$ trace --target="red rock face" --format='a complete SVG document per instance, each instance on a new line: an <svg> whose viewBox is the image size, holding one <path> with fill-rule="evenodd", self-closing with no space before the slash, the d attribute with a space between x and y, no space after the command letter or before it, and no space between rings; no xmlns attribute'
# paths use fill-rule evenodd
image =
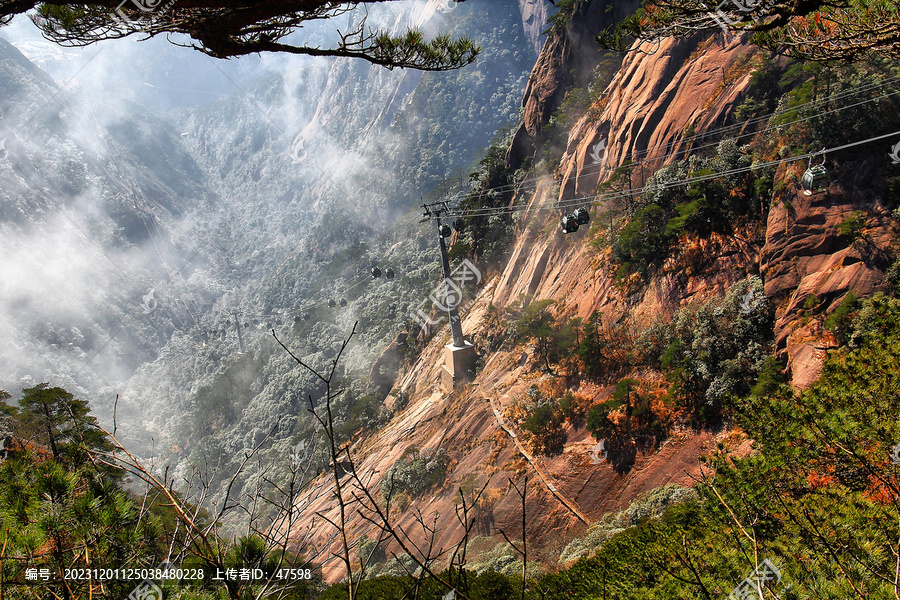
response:
<svg viewBox="0 0 900 600"><path fill-rule="evenodd" d="M838 168L827 194L806 197L790 182L773 202L766 223L746 223L731 234L686 243L645 286L618 284L608 254L589 248L584 235L563 236L547 211L536 211L517 222L517 235L506 267L485 282L475 302L463 316L463 329L476 335L485 330L491 306L502 309L520 301L555 299L563 315L587 317L598 309L606 322L633 323L635 331L691 301L723 295L733 283L757 272L763 277L767 296L777 304L777 344L790 358L795 385L804 386L816 378L826 350L835 339L814 320L804 320L804 303L815 294L829 311L851 289L864 296L880 289L888 248L900 233L879 200L857 191L875 175L864 168L843 174ZM485 500L474 513L476 535L493 536L493 543L503 542L496 530L519 532L522 506L509 480L522 484L525 473L530 477L527 501L528 535L536 556L549 553L608 512L624 508L639 494L669 483L688 484L699 475L698 456L722 437L688 431L673 434L660 448L635 448L631 470L616 470L611 463L591 461L592 437L582 428L569 428L564 453L553 458L527 457L505 429L502 411L525 393L532 382L553 380L532 369L530 354L520 349L489 354L475 382L446 396L439 389L442 350L450 335L446 330L437 334L416 363L400 377L397 387L409 394L410 402L387 426L353 446L361 475L376 489L383 474L411 447L446 449L452 461L443 485L412 501L397 520L402 529L422 538L412 510L435 516L435 545L448 548L463 534L455 513L460 486L476 490L486 483ZM591 193L612 168L639 151L661 157L645 172L672 159L688 126L699 132L720 124L748 92L755 51L738 39L727 41L719 37L664 43L652 54L630 54L598 106L573 127L560 162L561 185L547 179L523 200L536 204ZM526 115L509 155L529 146L558 101L572 41L566 37L546 44L525 98ZM330 493L334 483L324 478L300 503L303 513L293 530L295 540L312 531L312 545L324 548L333 532L316 513L335 521L338 511ZM576 376L561 383L596 403L607 398L613 389L580 382ZM839 225L857 209L869 214L857 239L841 236ZM370 530L370 524L354 515L349 528L355 538ZM345 576L334 560L325 570L329 581ZM606 140L601 165L596 163L598 141ZM790 179L787 167L776 175L777 182ZM651 382L660 375L647 372L639 375ZM638 171L632 184L639 185L644 177ZM394 542L387 549L400 551Z"/></svg>
<svg viewBox="0 0 900 600"><path fill-rule="evenodd" d="M563 100L568 86L573 83L581 84L589 77L601 54L593 38L618 20L633 12L640 4L634 0L612 2L594 0L579 5L562 34L550 36L543 47L528 82L523 100L523 123L516 132L514 141L507 156L507 165L514 170L534 151L535 142L540 140L544 126ZM607 13L608 5L614 8Z"/></svg>
<svg viewBox="0 0 900 600"><path fill-rule="evenodd" d="M778 348L787 353L795 387L806 388L819 376L826 349L837 346L833 335L815 322L809 323L802 318L812 310L803 308L814 295L818 299L817 312L831 312L850 290L864 297L882 289L884 272L889 265L889 248L900 232L881 200L853 190L865 189L865 183L878 175L865 165L848 172L843 171L838 163L831 162L832 183L826 192L807 196L792 186L774 200L768 216L765 245L760 255L760 265L767 296L777 303L776 342ZM843 236L839 226L858 211L866 215L858 237ZM784 180L790 176L790 168L798 176L802 174L802 165L779 170L778 178Z"/></svg>

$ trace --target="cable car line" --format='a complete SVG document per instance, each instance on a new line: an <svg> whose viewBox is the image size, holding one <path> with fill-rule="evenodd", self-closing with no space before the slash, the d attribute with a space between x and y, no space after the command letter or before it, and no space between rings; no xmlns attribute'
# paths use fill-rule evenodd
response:
<svg viewBox="0 0 900 600"><path fill-rule="evenodd" d="M871 84L836 94L827 98L812 101L790 108L760 116L741 123L714 129L682 139L682 143L738 128L743 128L748 122L752 124L796 111L879 87L895 80L900 81L900 76L875 84ZM900 90L896 90L852 104L833 108L827 111L771 126L761 130L748 132L732 138L738 140L775 130L830 114L856 107L900 94ZM509 184L481 190L473 189L467 192L460 192L450 199L460 199L472 193L484 194L489 192L528 191L535 189L544 181L555 181L552 175L545 175L534 179L530 182L524 181L519 184ZM638 167L646 163L677 158L680 153L693 152L717 146L721 140L700 146L694 147L684 143L679 150L631 162L619 166ZM586 170L568 180L576 182L579 178L600 174L606 170L615 171L607 166L594 170ZM652 151L648 148L631 153L631 157L647 155Z"/></svg>
<svg viewBox="0 0 900 600"><path fill-rule="evenodd" d="M455 218L453 230L461 231L463 217L478 217L520 213L541 210L577 209L571 214L563 217L563 221L571 224L572 231L589 222L590 218L587 207L607 200L633 196L651 190L667 189L727 176L739 174L813 157L821 152L816 152L688 178L684 180L648 185L625 192L610 192L574 199L508 207L462 210L446 214L445 218ZM830 96L749 119L743 122L721 127L681 139L682 146L678 150L650 157L651 148L631 153L631 157L646 157L623 166L638 167L648 162L664 161L689 152L695 152L719 145L722 140L692 148L690 142L740 129L775 117L798 112L883 87L900 79L896 77L836 93ZM885 99L900 93L899 89L882 95L767 127L761 130L740 134L733 139L738 140ZM325 302L325 292L320 292L317 297L284 312L267 315L277 319L294 317L294 321L309 319L308 309ZM380 267L375 263L366 275L344 282L344 294L371 280L383 278L388 281L394 269ZM460 198L474 192L481 194L492 191L504 191L514 189L521 192L535 189L545 181L556 181L548 174L528 182L460 193L455 197ZM893 133L851 143L828 150L838 151L900 134ZM602 166L598 169L585 171L570 180L600 174L614 169ZM419 217L414 217L393 231L395 236L415 226ZM342 298L338 304L333 297L327 300L329 308L346 307L346 299ZM448 225L441 235L447 237L451 232ZM320 170L335 186L335 181Z"/></svg>
<svg viewBox="0 0 900 600"><path fill-rule="evenodd" d="M757 170L806 159L810 160L820 154L824 154L824 150L755 164L719 172L707 173L681 180L649 185L626 192L615 192L561 201L557 200L529 205L452 212L447 214L444 218L479 217L512 214L544 210L565 210L575 208L573 213L563 217L563 232L568 233L576 231L580 225L586 224L591 220L586 207L608 200L627 197L653 190L664 190L723 177L751 172ZM848 143L828 150L835 152L900 135L900 131L894 132ZM297 308L286 310L283 316L288 317L302 313L325 300L313 298ZM371 275L357 277L356 283L343 289L345 293L371 280ZM334 308L339 304L332 297L328 302L329 307ZM278 318L283 315L275 313L266 316Z"/></svg>
<svg viewBox="0 0 900 600"><path fill-rule="evenodd" d="M673 188L727 176L746 173L752 171L810 158L822 153L822 150L791 157L758 163L725 171L704 174L682 180L650 185L634 189L629 192L611 192L567 200L547 202L509 207L498 207L487 209L477 209L456 211L448 216L454 217L479 217L528 212L539 210L556 210L597 204L605 200L629 197L649 191ZM827 150L830 152L836 152L880 140L900 135L900 130L891 133L853 142Z"/></svg>

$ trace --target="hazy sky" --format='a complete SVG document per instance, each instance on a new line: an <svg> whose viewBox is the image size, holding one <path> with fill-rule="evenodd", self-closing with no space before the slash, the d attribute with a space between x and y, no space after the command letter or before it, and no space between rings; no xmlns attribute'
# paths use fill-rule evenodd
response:
<svg viewBox="0 0 900 600"><path fill-rule="evenodd" d="M321 90L332 60L280 54L253 55L222 61L159 38L141 41L136 36L75 48L61 47L44 39L28 18L21 15L0 30L0 35L56 81L63 91L41 106L23 107L26 115L48 115L63 108L67 129L62 144L47 146L44 137L29 144L30 127L17 127L15 134L31 153L27 163L40 171L43 159L55 165L64 160L87 164L87 187L58 214L40 215L31 229L18 230L0 222L0 272L5 286L0 291L0 335L7 343L0 350L0 387L13 393L40 382L34 378L55 377L54 384L81 388L82 394L129 374L127 369L108 357L128 355L136 340L127 338L128 332L153 347L165 342L165 336L152 322L161 312L144 314L143 307L164 306L185 318L195 318L197 306L182 290L209 290L212 283L201 285L182 281L181 296L159 284L186 278L174 272L192 259L170 242L173 237L190 237L193 224L190 220L164 222L165 232L145 223L150 237L143 243L118 251L110 250L111 236L103 180L127 179L131 175L119 156L121 148L105 132L133 115L136 106L164 118L166 126L174 126L208 103L230 96L242 100L244 111L261 113L271 126L269 143L277 147L289 169L292 161L285 153L304 129L322 145L323 132L310 124L310 108L291 104L295 89ZM424 21L435 9L433 1L387 3L371 9L369 23L390 28L423 23L427 31L441 23L440 13L433 23ZM351 172L365 173L366 158L356 153L355 140L323 140L329 148L318 169L343 182ZM271 106L261 106L252 88L267 72L281 75L284 89ZM293 35L319 43L347 24L346 17L333 22L317 23ZM390 82L404 72L378 69L378 77ZM101 355L81 352L77 345L105 348ZM50 147L66 156L41 156ZM31 190L45 187L42 181L28 181ZM93 370L104 374L104 382L90 377ZM137 126L155 128L141 116ZM123 332L118 332L125 316L131 319ZM207 143L231 143L235 140L202 140ZM149 141L160 137L156 130L146 135ZM133 314L121 315L121 307L126 305Z"/></svg>

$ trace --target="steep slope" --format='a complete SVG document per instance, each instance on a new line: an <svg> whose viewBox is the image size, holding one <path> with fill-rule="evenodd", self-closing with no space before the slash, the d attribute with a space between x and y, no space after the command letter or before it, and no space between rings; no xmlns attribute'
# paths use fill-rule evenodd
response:
<svg viewBox="0 0 900 600"><path fill-rule="evenodd" d="M532 456L520 443L520 431L509 419L509 410L537 383L562 395L567 390L593 404L609 398L615 386L594 384L577 372L560 378L544 374L529 349L495 350L488 339L497 325L492 315L543 299L554 300L558 316L587 318L597 310L605 323L619 323L638 331L692 302L720 296L749 275L763 274L767 296L777 305L776 348L785 351L797 386L815 379L822 347L828 347L831 334L803 317L802 304L817 294L822 312L830 311L848 290L865 295L878 290L900 232L881 199L868 192L863 181L875 175L864 169L835 174L828 194L806 197L793 182L778 188L766 221L744 221L728 233L692 238L673 253L645 284L620 279L608 250L596 251L587 242L605 227L596 223L590 234L562 235L551 212L536 210L517 220L514 245L503 269L487 281L463 316L463 328L481 345L484 363L474 382L446 395L439 386L443 346L451 341L446 328L438 332L396 386L396 395L407 395L411 402L385 426L351 447L361 478L377 489L386 473L413 449L445 449L450 460L443 483L403 507L396 521L414 540L426 538L414 511L435 519L435 547L448 548L462 539L462 529L456 515L460 488L469 493L487 484L484 499L478 504L473 535L494 537L477 547L488 554L511 554L497 531L521 531L521 505L511 483L530 477L526 506L528 537L537 558L553 566L567 540L607 513L624 507L643 493L670 483L689 485L700 476L698 457L729 433L678 427L659 447L638 444L605 460L592 460L593 437L582 427L567 426L565 451L551 458ZM657 168L687 155L691 145L684 132L701 133L726 123L759 82L753 76L764 58L744 40L700 36L683 42L672 41L628 55L605 92L571 129L559 160L559 181L541 179L533 193L526 184L513 202L534 207L591 195L623 162L643 156L642 169L632 169L629 186L640 189ZM546 123L562 100L563 74L592 68L572 65L568 41L550 38L535 68L524 99L525 119L513 138L506 160L510 169L522 165L540 147ZM329 479L323 476L299 502L305 512L292 531L295 539L311 538L319 551L326 549L337 514ZM839 233L841 220L859 209L870 215L856 237ZM357 517L350 521L351 540L372 532L371 524ZM635 374L663 389L668 385L657 372ZM324 567L330 581L344 576L339 564L332 562ZM790 182L790 167L781 167L774 180ZM593 215L616 211L614 205L599 205Z"/></svg>
<svg viewBox="0 0 900 600"><path fill-rule="evenodd" d="M0 353L0 388L16 393L22 388L49 379L83 397L94 398L100 389L130 375L138 365L154 359L172 331L191 326L191 309L170 300L185 293L185 280L204 259L203 250L189 243L194 215L214 205L215 197L206 186L196 162L184 151L177 133L166 122L131 105L99 112L96 101L81 90L64 89L32 64L10 43L0 38L0 244L4 260L4 293L0 303L0 329L8 342ZM190 245L195 250L188 261L176 260L181 250Z"/></svg>
<svg viewBox="0 0 900 600"><path fill-rule="evenodd" d="M531 475L527 507L530 534L542 555L560 550L563 541L609 511L623 508L639 494L669 483L688 485L698 474L697 456L714 436L689 432L671 437L658 452L638 453L623 470L590 461L593 440L585 429L570 429L564 454L551 459L529 456L503 428L507 425L501 412L524 394L532 383L548 380L535 371L527 354L503 351L490 354L474 383L447 395L440 391L439 382L443 345L449 341L447 330L439 332L396 387L411 397L411 404L384 428L354 447L363 479L375 482L412 447L445 449L452 458L445 482L434 496L411 502L410 507L439 513L437 545L446 547L459 539L460 532L454 511L458 486L477 489L490 480L476 530L482 535L496 535L497 529L515 530L521 508L508 480L521 482L524 475ZM662 274L639 296L623 295L603 257L588 249L583 239L571 239L556 231L555 220L540 212L518 224L518 234L505 268L481 289L463 319L464 330L479 337L485 329L488 311L510 308L520 300L565 299L566 313L586 317L597 309L612 323L626 316L641 321L672 310L691 297L713 295L754 269L763 235L757 231L709 243L707 265L687 281L676 272ZM753 51L739 41L691 58L690 48L674 47L651 56L632 55L606 92L610 100L600 117L579 122L570 136L570 149L560 160L567 185L545 182L526 198L533 204L552 200L573 186L579 171L588 168L584 153L600 129L637 132L616 137L608 149L613 154L670 148L687 124L695 119L698 94L710 95L705 124L720 121L749 83L745 76L725 93L708 76L713 65L733 63ZM294 534L319 526L319 544L328 538L315 512L334 519L334 502L323 491L331 485L326 477L309 494L319 499L305 508L306 518L298 524ZM561 384L592 400L608 397L612 389L575 380ZM416 530L412 510L406 510L399 521L407 531ZM553 60L546 55L559 47L548 44L535 71ZM639 135L648 120L654 122L654 131L667 134ZM359 536L370 527L357 520L351 530ZM680 100L660 103L659 89ZM669 80L658 81L659 72L670 72ZM340 576L335 564L330 576Z"/></svg>
<svg viewBox="0 0 900 600"><path fill-rule="evenodd" d="M272 329L296 353L312 364L323 365L343 334L357 321L359 334L339 372L361 381L383 349L403 328L435 273L435 256L422 228L408 212L435 186L463 176L497 129L513 122L534 56L518 6L471 0L445 13L440 2L386 4L380 16L399 31L417 24L428 34L443 32L472 34L485 48L477 63L453 73L425 73L385 69L355 60L290 60L243 86L240 92L186 114L181 121L182 140L222 200L214 219L204 225L216 259L209 272L218 292L211 307L200 315L198 326L174 336L158 360L143 366L121 391L120 407L135 418L119 427L148 452L152 442L163 445L165 458L183 472L198 464L220 464L211 493L219 500L244 455L265 439L264 456L278 475L287 475L290 449L311 440L311 417L305 409L308 395L320 393L320 385L273 342ZM346 403L349 424L376 427L387 413L367 399ZM368 271L376 264L394 267L397 278L374 280ZM250 486L252 475L243 472L238 483ZM536 11L534 1L523 6Z"/></svg>

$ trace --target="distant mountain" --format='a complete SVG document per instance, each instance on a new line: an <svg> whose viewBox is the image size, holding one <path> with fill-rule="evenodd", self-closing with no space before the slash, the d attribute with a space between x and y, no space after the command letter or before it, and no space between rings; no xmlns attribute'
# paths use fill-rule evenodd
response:
<svg viewBox="0 0 900 600"><path fill-rule="evenodd" d="M223 462L220 473L277 424L273 442L279 449L307 434L306 395L318 389L273 342L269 330L273 327L297 353L321 364L357 319L361 327L346 364L356 374L366 374L382 350L411 320L410 313L431 290L439 266L433 233L417 224L418 205L435 187L466 189L469 174L500 127L514 125L539 40L546 3L533 1L511 4L469 0L445 12L435 3L412 3L408 12L387 10L393 28L417 25L428 31L472 35L484 48L475 65L450 73L393 72L358 61L285 58L263 61L257 75L233 80L231 95L197 104L160 102L161 111L149 114L144 96L109 107L82 92L63 90L4 42L0 65L10 73L0 94L18 112L0 122L8 133L10 161L0 161L4 226L21 245L3 249L17 266L38 255L44 238L54 240L55 257L30 277L16 271L4 325L18 344L8 350L0 386L13 393L43 377L90 400L103 421L110 422L115 399L120 437L141 452L162 451L162 458L185 469L189 458ZM178 69L162 60L149 78L151 97L163 88L158 75ZM399 276L373 281L368 271L374 263L391 264ZM50 289L65 290L65 297L40 305ZM328 299L347 301L346 310L329 309Z"/></svg>

